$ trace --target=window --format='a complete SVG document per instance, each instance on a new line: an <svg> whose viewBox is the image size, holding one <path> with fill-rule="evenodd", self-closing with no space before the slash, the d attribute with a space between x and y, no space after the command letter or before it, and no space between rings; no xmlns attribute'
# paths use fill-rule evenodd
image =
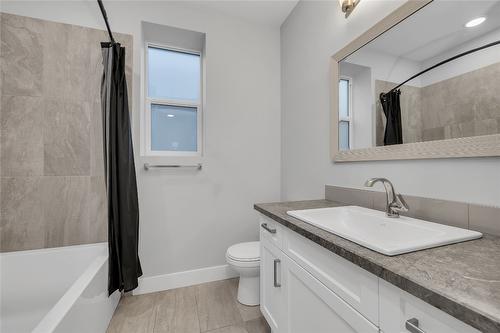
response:
<svg viewBox="0 0 500 333"><path fill-rule="evenodd" d="M147 44L146 65L147 80L146 85L146 155L155 156L201 156L201 105L202 83L201 56L200 52L182 50Z"/></svg>
<svg viewBox="0 0 500 333"><path fill-rule="evenodd" d="M351 79L343 77L339 81L339 122L338 126L339 140L339 150L348 150L352 148L352 106L351 89L352 85L351 83Z"/></svg>

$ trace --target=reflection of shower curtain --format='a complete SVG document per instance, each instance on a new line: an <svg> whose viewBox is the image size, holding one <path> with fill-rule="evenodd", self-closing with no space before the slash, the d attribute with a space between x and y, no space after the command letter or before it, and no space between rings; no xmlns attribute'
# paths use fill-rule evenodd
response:
<svg viewBox="0 0 500 333"><path fill-rule="evenodd" d="M130 291L138 287L138 277L142 275L141 267L138 254L139 219L138 198L131 131L125 71L125 48L121 47L119 43L101 43L104 69L101 87L101 100L103 115L104 145L104 154L108 209L108 240L109 256L108 291L110 295L116 290Z"/></svg>
<svg viewBox="0 0 500 333"><path fill-rule="evenodd" d="M388 93L380 95L380 99L386 119L386 123L384 135L384 145L403 144L403 138L401 118L400 97L401 91L398 89Z"/></svg>

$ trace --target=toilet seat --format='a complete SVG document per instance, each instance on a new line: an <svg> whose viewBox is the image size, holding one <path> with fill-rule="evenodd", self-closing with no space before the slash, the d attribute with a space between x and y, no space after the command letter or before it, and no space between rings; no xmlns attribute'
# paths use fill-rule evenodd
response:
<svg viewBox="0 0 500 333"><path fill-rule="evenodd" d="M233 245L229 247L226 253L226 258L232 262L241 263L246 263L250 264L253 263L254 265L260 261L260 244L259 240L254 242L246 242Z"/></svg>
<svg viewBox="0 0 500 333"><path fill-rule="evenodd" d="M227 256L226 257L226 262L231 265L235 267L243 269L247 269L258 268L260 265L260 260L250 261L240 261L234 260Z"/></svg>

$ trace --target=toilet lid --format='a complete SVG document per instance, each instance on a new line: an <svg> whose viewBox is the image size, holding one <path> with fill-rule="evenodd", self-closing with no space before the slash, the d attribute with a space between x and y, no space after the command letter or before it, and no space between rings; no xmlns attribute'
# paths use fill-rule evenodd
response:
<svg viewBox="0 0 500 333"><path fill-rule="evenodd" d="M260 260L260 244L259 240L254 242L246 242L233 245L228 248L227 252L227 256L232 259L238 261L255 261Z"/></svg>

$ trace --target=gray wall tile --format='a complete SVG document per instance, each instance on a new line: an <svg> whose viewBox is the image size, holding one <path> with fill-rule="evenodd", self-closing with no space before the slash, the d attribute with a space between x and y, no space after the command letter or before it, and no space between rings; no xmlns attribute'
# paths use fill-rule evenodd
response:
<svg viewBox="0 0 500 333"><path fill-rule="evenodd" d="M372 192L373 204L373 209L379 210L382 211L386 211L386 201L387 203L386 193L384 192L374 191Z"/></svg>
<svg viewBox="0 0 500 333"><path fill-rule="evenodd" d="M1 176L26 176L43 175L43 134L41 126L43 115L43 109L40 97L10 96L2 96L0 111L1 133L0 137L1 153Z"/></svg>
<svg viewBox="0 0 500 333"><path fill-rule="evenodd" d="M422 139L423 141L427 141L444 140L445 136L445 131L444 127L435 127L437 128L432 128L424 129L422 133Z"/></svg>
<svg viewBox="0 0 500 333"><path fill-rule="evenodd" d="M57 100L47 100L44 112L44 174L50 176L55 176L90 175L90 108L88 103L74 103Z"/></svg>
<svg viewBox="0 0 500 333"><path fill-rule="evenodd" d="M325 198L328 200L340 202L345 204L363 206L361 207L373 208L373 201L371 191L367 191L363 190L350 188L334 186L328 186L328 184L325 188Z"/></svg>
<svg viewBox="0 0 500 333"><path fill-rule="evenodd" d="M66 55L68 42L70 38L69 33L69 26L49 21L44 21L43 37L43 43L42 50L44 55L43 68L43 96L48 99L62 99L66 98L70 92L68 88L68 75L70 68L69 57Z"/></svg>
<svg viewBox="0 0 500 333"><path fill-rule="evenodd" d="M102 126L100 96L102 69L101 41L108 41L106 31L0 13L1 65L0 88L3 96L0 113L0 162L1 188L0 192L1 228L0 251L11 251L107 241L107 217L102 148ZM127 48L126 71L130 101L132 66L132 36L115 33L115 38Z"/></svg>
<svg viewBox="0 0 500 333"><path fill-rule="evenodd" d="M478 205L471 204L469 207L469 229L495 235L500 236L500 207L495 207Z"/></svg>
<svg viewBox="0 0 500 333"><path fill-rule="evenodd" d="M90 64L90 50L93 49L95 50L100 49L97 44L89 44L89 31L90 29L72 25L68 27L70 37L66 46L66 50L65 54L68 59L69 64L68 73L68 85L67 83L68 94L67 99L76 102L91 101L90 90L100 92L100 84L91 86L91 83L96 83L90 80L90 76L95 73L89 72Z"/></svg>
<svg viewBox="0 0 500 333"><path fill-rule="evenodd" d="M89 237L89 177L43 177L41 188L44 195L42 202L44 209L43 219L45 220L46 234L45 232L46 247L53 247L88 243Z"/></svg>
<svg viewBox="0 0 500 333"><path fill-rule="evenodd" d="M412 196L403 196L410 208L408 212L401 214L408 216L442 224L468 229L468 205L464 203L442 200L425 198Z"/></svg>
<svg viewBox="0 0 500 333"><path fill-rule="evenodd" d="M105 181L103 176L99 176L95 177L90 177L89 207L89 242L91 243L107 241L107 198L106 194Z"/></svg>
<svg viewBox="0 0 500 333"><path fill-rule="evenodd" d="M45 247L45 239L44 235L45 227L43 217L43 206L41 202L42 194L40 177L23 177L11 178L1 177L1 201L0 206L1 212L1 230L0 247L1 251L27 250Z"/></svg>
<svg viewBox="0 0 500 333"><path fill-rule="evenodd" d="M101 79L103 70L102 61L102 52L100 48L89 47L88 51L89 57L89 61L88 74L90 87L89 96L89 101L100 102L101 95L100 94ZM109 39L105 31L90 29L87 36L89 45L100 45L100 42L105 41Z"/></svg>
<svg viewBox="0 0 500 333"><path fill-rule="evenodd" d="M2 15L0 31L1 44L0 59L1 57L2 95L31 96L42 96L42 81L43 55L42 46L43 44L41 32L43 28L44 21L25 17L0 13Z"/></svg>
<svg viewBox="0 0 500 333"><path fill-rule="evenodd" d="M90 111L91 124L90 135L90 176L104 176L104 166L103 143L103 122L102 117L101 106L99 102L93 102Z"/></svg>
<svg viewBox="0 0 500 333"><path fill-rule="evenodd" d="M474 127L475 135L488 135L500 133L497 126L497 122L495 118L490 118L492 119L488 119L476 120L474 123ZM497 107L500 109L500 103ZM500 116L500 111L499 114Z"/></svg>

